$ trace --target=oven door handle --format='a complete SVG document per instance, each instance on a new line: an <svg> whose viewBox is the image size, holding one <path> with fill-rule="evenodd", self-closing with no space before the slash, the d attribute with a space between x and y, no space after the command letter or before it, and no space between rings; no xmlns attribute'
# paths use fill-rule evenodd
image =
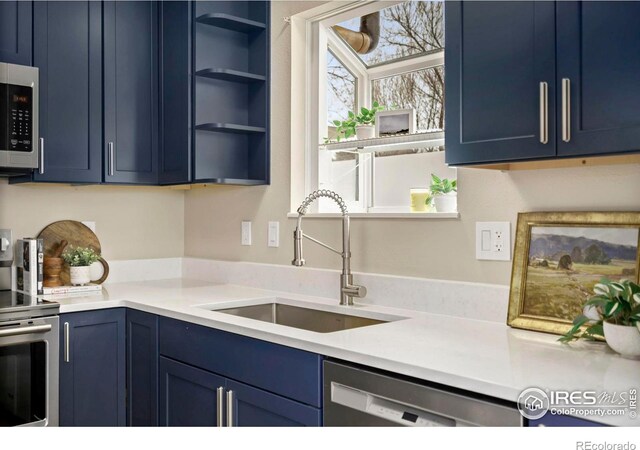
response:
<svg viewBox="0 0 640 450"><path fill-rule="evenodd" d="M45 333L50 331L52 328L52 324L47 324L43 325L38 325L22 327L7 329L0 329L0 337L5 337L29 334Z"/></svg>

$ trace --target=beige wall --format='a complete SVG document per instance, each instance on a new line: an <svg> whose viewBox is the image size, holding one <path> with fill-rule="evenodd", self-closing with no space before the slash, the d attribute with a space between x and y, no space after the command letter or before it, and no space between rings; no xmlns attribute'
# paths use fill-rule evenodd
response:
<svg viewBox="0 0 640 450"><path fill-rule="evenodd" d="M619 165L602 167L500 172L477 169L460 169L458 175L460 187L459 198L460 220L397 220L354 219L352 240L353 270L434 278L505 284L510 282L511 262L476 261L475 256L475 221L511 221L514 230L517 212L541 210L640 210L640 165ZM291 2L274 2L272 9L272 185L267 187L223 187L192 190L185 195L185 252L187 256L284 264L289 264L292 257L292 234L296 220L285 218L289 208L290 170L290 36L288 27L282 19L317 4L303 4ZM335 219L305 219L304 228L306 232L335 245L340 246L339 222ZM339 257L311 243L305 243L305 257L309 266L339 268ZM267 224L271 220L280 221L280 248L268 248L266 236ZM240 246L240 224L242 220L253 220L253 246L247 247Z"/></svg>
<svg viewBox="0 0 640 450"><path fill-rule="evenodd" d="M184 192L159 188L107 186L85 186L79 187L56 185L9 185L4 179L0 184L0 228L12 228L14 239L35 235L50 222L66 219L96 222L96 232L100 240L104 256L107 260L128 259L138 259L182 256L184 249Z"/></svg>

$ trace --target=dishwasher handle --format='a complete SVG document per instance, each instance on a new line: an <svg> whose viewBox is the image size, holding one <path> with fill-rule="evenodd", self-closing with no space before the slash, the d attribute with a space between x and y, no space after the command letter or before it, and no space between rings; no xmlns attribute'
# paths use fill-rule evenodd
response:
<svg viewBox="0 0 640 450"><path fill-rule="evenodd" d="M406 426L423 427L454 427L457 425L454 419L431 413L421 409L395 401L364 391L347 386L332 381L331 386L331 401L338 404L357 410L361 412Z"/></svg>

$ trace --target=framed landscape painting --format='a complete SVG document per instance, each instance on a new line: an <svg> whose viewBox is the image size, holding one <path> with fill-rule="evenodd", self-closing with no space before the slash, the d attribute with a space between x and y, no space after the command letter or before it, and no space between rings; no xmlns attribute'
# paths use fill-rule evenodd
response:
<svg viewBox="0 0 640 450"><path fill-rule="evenodd" d="M539 212L535 213L519 213L518 218L507 324L513 327L562 334L570 329L573 319L583 312L584 304L593 294L593 286L604 277L616 281L624 278L638 283L640 262L640 212Z"/></svg>

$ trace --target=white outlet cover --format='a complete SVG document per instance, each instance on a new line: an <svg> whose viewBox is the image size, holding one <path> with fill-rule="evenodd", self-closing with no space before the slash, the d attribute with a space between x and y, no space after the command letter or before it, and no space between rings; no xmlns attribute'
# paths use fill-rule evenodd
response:
<svg viewBox="0 0 640 450"><path fill-rule="evenodd" d="M82 221L83 224L89 228L92 232L96 233L96 222L94 221Z"/></svg>
<svg viewBox="0 0 640 450"><path fill-rule="evenodd" d="M476 259L481 260L488 260L511 261L511 234L510 230L511 226L511 222L476 222Z"/></svg>

